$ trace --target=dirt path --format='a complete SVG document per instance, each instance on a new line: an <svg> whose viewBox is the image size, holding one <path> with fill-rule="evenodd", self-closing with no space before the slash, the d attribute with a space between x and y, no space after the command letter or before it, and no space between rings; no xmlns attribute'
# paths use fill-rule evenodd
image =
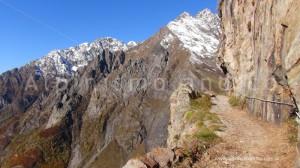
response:
<svg viewBox="0 0 300 168"><path fill-rule="evenodd" d="M286 126L281 127L260 121L250 116L245 112L241 110L232 108L228 103L228 98L224 96L218 96L213 100L216 105L212 107L212 112L217 113L220 117L225 126L224 132L220 132L219 136L222 137L223 141L207 151L202 160L196 167L223 168L288 168L293 167L296 155L295 146L289 144L287 139Z"/></svg>

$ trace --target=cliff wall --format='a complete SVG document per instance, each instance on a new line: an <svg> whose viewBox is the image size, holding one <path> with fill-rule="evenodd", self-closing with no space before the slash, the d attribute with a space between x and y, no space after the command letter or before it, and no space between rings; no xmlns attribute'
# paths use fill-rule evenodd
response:
<svg viewBox="0 0 300 168"><path fill-rule="evenodd" d="M246 98L246 104L250 112L262 119L273 122L279 123L287 118L297 107L300 103L300 90L299 85L300 77L299 73L300 69L300 52L299 48L300 44L300 16L298 13L300 6L300 1L294 0L264 0L260 1L238 0L220 0L219 14L222 20L223 38L219 55L219 59L222 69L227 75L229 83L229 87L234 95Z"/></svg>

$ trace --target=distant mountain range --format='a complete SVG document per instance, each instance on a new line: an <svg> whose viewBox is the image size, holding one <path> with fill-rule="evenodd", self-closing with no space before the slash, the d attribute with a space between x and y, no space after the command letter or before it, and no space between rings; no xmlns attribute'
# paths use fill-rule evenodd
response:
<svg viewBox="0 0 300 168"><path fill-rule="evenodd" d="M195 18L186 12L182 13L178 18L168 24L167 27L172 33L166 41L171 39L173 35L177 37L181 41L183 46L192 53L191 61L194 62L201 61L201 58L214 56L219 43L220 27L220 21L218 17L209 10L206 9L198 13ZM126 44L112 37L106 37L90 43L83 43L77 46L66 49L52 51L42 58L31 63L36 65L37 71L45 75L49 75L53 76L58 75L65 75L70 76L80 68L84 67L98 55L102 53L106 49L112 52L121 51L126 51L131 48L135 47L139 43L132 41Z"/></svg>

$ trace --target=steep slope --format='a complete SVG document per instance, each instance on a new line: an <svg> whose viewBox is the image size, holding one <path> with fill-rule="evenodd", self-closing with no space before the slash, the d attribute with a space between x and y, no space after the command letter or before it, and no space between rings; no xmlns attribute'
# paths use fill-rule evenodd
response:
<svg viewBox="0 0 300 168"><path fill-rule="evenodd" d="M105 38L96 41L90 44L83 44L79 46L68 49L58 51L54 51L39 60L31 62L23 67L6 72L0 75L0 135L0 156L6 151L3 151L16 135L41 127L49 118L51 111L50 107L47 109L43 108L47 106L55 106L53 99L56 99L51 92L57 92L60 83L64 83L81 72L79 68L76 72L74 67L80 67L84 70L84 65L88 64L105 52L110 52L112 56L116 52L121 53L125 50L136 45L136 43L132 42L129 47L113 38ZM111 65L112 58L109 61ZM109 69L105 67L105 63L103 68ZM73 68L70 72L69 70Z"/></svg>
<svg viewBox="0 0 300 168"><path fill-rule="evenodd" d="M137 46L133 42L127 45L136 47L128 49L116 50L108 48L96 50L88 49L90 45L86 45L70 58L67 54L74 49L57 52L46 57L43 61L50 59L51 64L62 68L49 69L41 64L42 77L49 72L55 74L69 72L70 68L83 65L87 54L95 57L69 79L63 88L59 87L39 97L39 101L34 101L30 107L21 114L17 115L17 119L7 119L0 126L4 130L11 127L14 131L10 133L10 141L5 145L1 159L1 167L8 167L20 165L27 167L35 166L40 167L52 165L59 167L96 167L111 168L123 166L130 157L142 154L156 147L165 146L168 136L168 126L170 118L170 95L182 84L186 84L196 92L211 90L220 92L219 81L222 76L214 61L217 50L218 29L217 16L206 10L195 17L180 17L152 37ZM169 25L180 22L184 19L184 24L180 24L184 29L195 28L193 33L202 35L190 40L189 32L179 33ZM191 50L198 44L203 48L200 52ZM7 131L1 132L1 137L7 137ZM187 43L190 41L200 42L196 44ZM209 24L204 24L207 18ZM77 56L81 58L76 63ZM69 59L70 65L64 59ZM59 60L62 55L64 60Z"/></svg>

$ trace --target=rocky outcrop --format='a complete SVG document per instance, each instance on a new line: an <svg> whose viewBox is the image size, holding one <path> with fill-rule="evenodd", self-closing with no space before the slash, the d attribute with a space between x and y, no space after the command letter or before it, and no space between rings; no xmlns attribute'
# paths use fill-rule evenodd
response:
<svg viewBox="0 0 300 168"><path fill-rule="evenodd" d="M185 113L189 110L190 104L190 99L189 95L192 93L192 89L188 87L190 86L184 85L180 85L177 90L174 91L170 98L170 125L169 123L168 130L169 134L167 144L170 149L174 148L182 145L182 134L186 133L185 128L189 126L189 125L185 120Z"/></svg>
<svg viewBox="0 0 300 168"><path fill-rule="evenodd" d="M227 73L231 88L235 95L245 97L249 111L255 115L265 120L279 123L284 120L294 112L294 108L298 106L300 102L300 94L298 86L299 82L299 55L297 54L299 46L298 42L300 29L299 21L300 19L297 10L300 5L299 1L293 0L283 0L273 1L273 0L259 1L221 0L220 5L220 14L223 26L223 38L222 46L219 53L219 60L224 72Z"/></svg>
<svg viewBox="0 0 300 168"><path fill-rule="evenodd" d="M170 121L168 127L168 132L167 147L171 149L182 148L187 145L185 144L189 141L187 137L193 136L198 129L197 124L198 123L189 122L186 118L187 113L191 111L191 102L193 98L200 97L204 95L203 93L199 93L189 86L191 85L181 84L172 94L170 97Z"/></svg>

